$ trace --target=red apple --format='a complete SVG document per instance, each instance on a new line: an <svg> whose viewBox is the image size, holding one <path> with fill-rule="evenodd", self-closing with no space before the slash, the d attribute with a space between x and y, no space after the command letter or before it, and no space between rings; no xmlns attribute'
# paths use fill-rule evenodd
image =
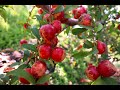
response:
<svg viewBox="0 0 120 90"><path fill-rule="evenodd" d="M98 70L97 72L97 68L91 64L90 63L85 71L86 74L89 79L94 81L95 80L100 76Z"/></svg>
<svg viewBox="0 0 120 90"><path fill-rule="evenodd" d="M64 59L66 55L65 50L59 47L55 47L52 51L52 57L51 58L56 62L62 62Z"/></svg>
<svg viewBox="0 0 120 90"><path fill-rule="evenodd" d="M56 37L54 37L51 41L47 40L45 40L45 44L47 44L54 47L56 46L58 42L58 38Z"/></svg>
<svg viewBox="0 0 120 90"><path fill-rule="evenodd" d="M40 34L43 39L46 39L50 41L51 40L55 37L56 33L56 31L52 25L51 24L47 24L42 26L41 27L39 31Z"/></svg>
<svg viewBox="0 0 120 90"><path fill-rule="evenodd" d="M97 41L97 46L98 54L103 54L106 50L106 44L98 40Z"/></svg>
<svg viewBox="0 0 120 90"><path fill-rule="evenodd" d="M31 25L27 23L23 23L25 24L23 25L25 29L29 29L27 28Z"/></svg>
<svg viewBox="0 0 120 90"><path fill-rule="evenodd" d="M60 33L62 29L61 22L58 20L54 20L52 23L52 24L56 31L56 33Z"/></svg>
<svg viewBox="0 0 120 90"><path fill-rule="evenodd" d="M85 7L81 6L79 7L72 10L74 11L72 11L75 19L78 19L82 14L87 13L87 11Z"/></svg>
<svg viewBox="0 0 120 90"><path fill-rule="evenodd" d="M20 41L20 45L27 44L28 44L27 40L23 39L21 40Z"/></svg>
<svg viewBox="0 0 120 90"><path fill-rule="evenodd" d="M61 11L61 12L54 14L53 15L54 19L57 20L61 21L61 23L63 23L67 22L67 20L69 19L65 18L65 14L64 11Z"/></svg>
<svg viewBox="0 0 120 90"><path fill-rule="evenodd" d="M43 13L43 9L41 8L38 9L38 14L42 14Z"/></svg>
<svg viewBox="0 0 120 90"><path fill-rule="evenodd" d="M81 15L79 19L80 20L79 24L87 26L91 26L92 24L92 19L90 15L85 13Z"/></svg>
<svg viewBox="0 0 120 90"><path fill-rule="evenodd" d="M44 75L45 75L46 69L47 71L47 66L45 62L38 60L32 65L31 70L32 73L35 78L39 78Z"/></svg>
<svg viewBox="0 0 120 90"><path fill-rule="evenodd" d="M115 66L108 60L103 60L99 62L97 69L100 75L104 77L109 77L115 74L117 70Z"/></svg>
<svg viewBox="0 0 120 90"><path fill-rule="evenodd" d="M49 59L51 56L51 51L52 49L50 45L44 44L42 46L41 44L38 48L39 56L43 59Z"/></svg>

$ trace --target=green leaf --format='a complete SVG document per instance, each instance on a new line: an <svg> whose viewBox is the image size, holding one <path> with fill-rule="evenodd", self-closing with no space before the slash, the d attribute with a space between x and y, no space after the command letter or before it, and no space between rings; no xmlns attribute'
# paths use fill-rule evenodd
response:
<svg viewBox="0 0 120 90"><path fill-rule="evenodd" d="M83 46L85 48L92 48L93 47L93 43L87 40L86 41Z"/></svg>
<svg viewBox="0 0 120 90"><path fill-rule="evenodd" d="M20 64L20 62L16 62L12 64L9 66L12 67Z"/></svg>
<svg viewBox="0 0 120 90"><path fill-rule="evenodd" d="M24 64L21 65L17 68L19 69L23 69L28 67L28 65Z"/></svg>
<svg viewBox="0 0 120 90"><path fill-rule="evenodd" d="M97 54L98 52L97 47L95 45L92 49L91 53L93 54Z"/></svg>
<svg viewBox="0 0 120 90"><path fill-rule="evenodd" d="M31 44L23 44L22 47L35 52L37 51L36 46Z"/></svg>
<svg viewBox="0 0 120 90"><path fill-rule="evenodd" d="M65 13L70 11L73 10L73 9L78 7L78 5L66 5L65 9L64 10Z"/></svg>
<svg viewBox="0 0 120 90"><path fill-rule="evenodd" d="M6 18L6 12L4 8L0 8L0 13L1 17L3 17L6 22L6 20L7 16Z"/></svg>
<svg viewBox="0 0 120 90"><path fill-rule="evenodd" d="M34 84L35 82L35 80L32 75L25 71L26 70L21 69L17 69L12 71L8 73L7 74L7 75L11 75L19 77L22 77L29 81L29 82Z"/></svg>
<svg viewBox="0 0 120 90"><path fill-rule="evenodd" d="M36 84L43 84L49 80L50 76L50 74L48 74L43 76L39 79L38 80Z"/></svg>
<svg viewBox="0 0 120 90"><path fill-rule="evenodd" d="M67 18L71 18L70 14L65 14L65 16L63 17Z"/></svg>
<svg viewBox="0 0 120 90"><path fill-rule="evenodd" d="M96 28L95 30L99 31L102 30L103 26L101 23L99 23Z"/></svg>
<svg viewBox="0 0 120 90"><path fill-rule="evenodd" d="M29 56L30 58L30 52L28 50L24 50L24 54L23 61L29 60L28 59Z"/></svg>
<svg viewBox="0 0 120 90"><path fill-rule="evenodd" d="M70 26L68 26L65 31L65 32L68 36L70 30Z"/></svg>
<svg viewBox="0 0 120 90"><path fill-rule="evenodd" d="M74 28L73 30L72 28L72 33L73 35L77 35L83 32L87 31L87 29L83 28Z"/></svg>
<svg viewBox="0 0 120 90"><path fill-rule="evenodd" d="M91 85L106 85L106 84L101 78L100 76L98 79L94 81Z"/></svg>
<svg viewBox="0 0 120 90"><path fill-rule="evenodd" d="M42 15L35 15L38 21L42 20Z"/></svg>
<svg viewBox="0 0 120 90"><path fill-rule="evenodd" d="M85 28L91 30L93 30L93 28L89 26L79 25L80 27Z"/></svg>
<svg viewBox="0 0 120 90"><path fill-rule="evenodd" d="M117 81L115 79L111 78L103 78L99 77L98 79L94 81L91 85L117 85Z"/></svg>
<svg viewBox="0 0 120 90"><path fill-rule="evenodd" d="M81 51L79 52L72 55L72 56L77 59L83 58L91 54L89 51Z"/></svg>
<svg viewBox="0 0 120 90"><path fill-rule="evenodd" d="M30 56L30 52L28 50L24 50L24 56L30 57L28 56Z"/></svg>
<svg viewBox="0 0 120 90"><path fill-rule="evenodd" d="M11 81L10 80L11 85L15 85L14 84L18 79L18 77L16 76L12 76Z"/></svg>
<svg viewBox="0 0 120 90"><path fill-rule="evenodd" d="M59 6L55 9L54 14L57 13L58 13L64 10L64 6L62 5L57 5Z"/></svg>
<svg viewBox="0 0 120 90"><path fill-rule="evenodd" d="M40 36L39 31L37 28L31 28L31 30L35 37L39 40L40 40Z"/></svg>

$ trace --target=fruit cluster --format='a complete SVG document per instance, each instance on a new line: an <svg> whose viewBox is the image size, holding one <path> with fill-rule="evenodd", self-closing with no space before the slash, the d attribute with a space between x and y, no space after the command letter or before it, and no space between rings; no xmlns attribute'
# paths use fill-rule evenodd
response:
<svg viewBox="0 0 120 90"><path fill-rule="evenodd" d="M115 74L117 69L116 68L109 60L103 60L99 62L97 67L92 64L93 63L88 64L88 66L86 70L85 71L86 75L89 79L94 81L95 80L100 76L105 77L109 77ZM98 54L101 54L105 53L106 49L106 44L98 40L97 41L97 46Z"/></svg>
<svg viewBox="0 0 120 90"><path fill-rule="evenodd" d="M100 76L104 77L108 77L113 76L116 72L117 70L115 66L108 60L104 60L100 61L97 67L91 64L89 64L85 72L87 76L89 79L94 81L95 80Z"/></svg>
<svg viewBox="0 0 120 90"><path fill-rule="evenodd" d="M50 23L48 24L42 25L39 30L39 33L42 38L42 42L41 43L37 45L38 55L39 55L39 59L37 59L31 67L32 68L27 68L24 70L33 76L35 80L37 80L43 76L44 76L47 70L47 66L44 60L48 60L47 61L51 60L55 63L62 62L65 58L66 54L64 49L58 46L57 47L58 41L57 34L58 36L60 32L61 34L62 29L61 20L61 15L60 18L58 14L57 16L54 14L56 18L53 18L55 19L51 21L51 18L47 16L49 16L49 14L44 14L46 15L42 18L45 19ZM19 78L20 82L24 84L30 84L30 82L25 79L26 78L20 77ZM21 40L20 42L21 46L23 44L27 44L27 41L25 40ZM44 13L42 12L44 11L40 8L38 12L40 14ZM64 13L62 12L60 12L60 15ZM45 84L42 85L46 85L47 81ZM54 6L53 10L55 8ZM51 13L50 17L52 15Z"/></svg>
<svg viewBox="0 0 120 90"><path fill-rule="evenodd" d="M44 76L47 69L47 66L45 62L38 60L31 66L33 67L29 68L26 68L25 71L29 73L29 74L33 76L36 81L43 76ZM24 78L23 77L19 77L19 81L23 84L30 84L30 82ZM46 83L48 84L48 82L45 83L43 84L38 84L41 85L46 85Z"/></svg>
<svg viewBox="0 0 120 90"><path fill-rule="evenodd" d="M51 5L50 14L48 14L48 13L43 16L43 19L47 21L48 22L50 22L53 17L53 20L58 20L62 23L63 23L67 22L68 18L65 18L65 14L64 11L58 12L59 13L54 13L54 12L58 6L59 5ZM64 4L63 7L65 7Z"/></svg>
<svg viewBox="0 0 120 90"><path fill-rule="evenodd" d="M85 7L81 6L80 7L73 9L72 12L74 16L75 19L79 19L80 20L79 24L87 26L91 26L92 23L91 22L92 20L90 15L88 14L87 13L87 9Z"/></svg>

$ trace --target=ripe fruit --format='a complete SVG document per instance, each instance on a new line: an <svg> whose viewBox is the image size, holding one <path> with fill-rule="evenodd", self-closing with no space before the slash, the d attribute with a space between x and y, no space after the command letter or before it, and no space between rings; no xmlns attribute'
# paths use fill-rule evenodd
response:
<svg viewBox="0 0 120 90"><path fill-rule="evenodd" d="M25 29L28 29L28 25L29 26L31 25L27 23L23 23L25 24L23 25Z"/></svg>
<svg viewBox="0 0 120 90"><path fill-rule="evenodd" d="M103 54L106 50L106 44L98 40L97 39L97 44L98 54Z"/></svg>
<svg viewBox="0 0 120 90"><path fill-rule="evenodd" d="M41 27L39 31L40 34L43 39L46 39L50 41L51 40L55 37L56 32L53 26L49 24L48 24L41 26Z"/></svg>
<svg viewBox="0 0 120 90"><path fill-rule="evenodd" d="M87 13L87 11L85 7L81 6L79 8L75 8L72 12L74 16L75 19L78 19L82 14Z"/></svg>
<svg viewBox="0 0 120 90"><path fill-rule="evenodd" d="M43 17L43 19L47 21L48 22L50 22L50 14L45 14Z"/></svg>
<svg viewBox="0 0 120 90"><path fill-rule="evenodd" d="M37 61L32 65L31 70L32 73L35 78L39 78L44 75L47 69L47 66L45 62L41 61Z"/></svg>
<svg viewBox="0 0 120 90"><path fill-rule="evenodd" d="M91 64L90 63L85 71L86 74L89 79L94 81L95 80L100 76L98 70L97 72L97 68Z"/></svg>
<svg viewBox="0 0 120 90"><path fill-rule="evenodd" d="M61 23L63 23L67 22L68 19L66 18L65 17L64 11L61 11L61 12L54 14L53 15L54 19L57 20L61 21Z"/></svg>
<svg viewBox="0 0 120 90"><path fill-rule="evenodd" d="M92 21L91 16L88 14L85 13L81 15L79 19L80 20L79 24L87 26L91 26L92 22L91 24Z"/></svg>
<svg viewBox="0 0 120 90"><path fill-rule="evenodd" d="M43 9L41 8L39 9L38 10L38 14L42 14L43 13Z"/></svg>
<svg viewBox="0 0 120 90"><path fill-rule="evenodd" d="M104 61L100 61L98 65L97 69L100 75L104 77L109 77L115 74L117 70L115 66L108 60L102 60Z"/></svg>
<svg viewBox="0 0 120 90"><path fill-rule="evenodd" d="M43 59L49 59L51 56L51 50L52 50L50 45L44 44L42 46L41 44L38 48L39 56Z"/></svg>
<svg viewBox="0 0 120 90"><path fill-rule="evenodd" d="M54 37L51 41L47 40L45 40L45 44L47 44L54 47L56 46L58 42L58 38L56 37Z"/></svg>
<svg viewBox="0 0 120 90"><path fill-rule="evenodd" d="M28 44L27 40L23 39L21 40L20 41L20 45L27 44Z"/></svg>
<svg viewBox="0 0 120 90"><path fill-rule="evenodd" d="M55 62L59 62L63 61L66 55L65 52L65 50L59 47L55 47L52 51L52 57L51 57Z"/></svg>
<svg viewBox="0 0 120 90"><path fill-rule="evenodd" d="M29 84L31 83L24 78L20 77L19 76L19 81L24 84ZM31 68L26 68L25 71L32 75L31 70Z"/></svg>
<svg viewBox="0 0 120 90"><path fill-rule="evenodd" d="M52 24L56 31L56 33L60 33L62 29L61 22L58 20L54 20L52 23Z"/></svg>
<svg viewBox="0 0 120 90"><path fill-rule="evenodd" d="M120 31L120 23L117 27Z"/></svg>

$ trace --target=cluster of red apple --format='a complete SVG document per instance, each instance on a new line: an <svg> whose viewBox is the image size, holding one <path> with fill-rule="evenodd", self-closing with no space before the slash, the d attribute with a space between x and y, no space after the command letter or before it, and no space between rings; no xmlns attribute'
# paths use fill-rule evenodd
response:
<svg viewBox="0 0 120 90"><path fill-rule="evenodd" d="M64 59L66 55L65 50L62 48L57 46L58 40L57 36L62 30L61 21L60 21L61 19L57 17L57 19L56 19L51 22L49 21L50 17L49 16L49 20L47 17L47 22L48 20L49 24L42 25L39 30L39 33L43 40L43 42L39 45L37 47L40 59L41 60L38 60L33 64L31 68L26 68L25 71L32 75L35 79L36 80L37 80L41 77L44 76L47 69L47 66L45 62L44 61L44 60L48 60L50 59L57 63L58 62L62 62ZM24 78L20 77L19 79L21 83L26 84L30 84L30 82L29 82ZM20 42L21 46L23 44L27 44L27 41L25 40L21 40ZM42 9L39 9L39 14L42 14L43 13ZM43 84L44 85L46 85L47 82ZM26 25L23 26L26 28ZM44 20L44 17L43 18Z"/></svg>
<svg viewBox="0 0 120 90"><path fill-rule="evenodd" d="M89 79L93 81L95 80L100 76L105 77L109 77L115 74L117 69L116 68L109 60L103 60L99 62L97 67L90 63L85 71L86 74ZM106 44L100 41L97 41L97 44L98 54L103 54L106 50Z"/></svg>
<svg viewBox="0 0 120 90"><path fill-rule="evenodd" d="M91 20L92 20L90 15L88 14L87 13L87 9L81 5L80 7L76 8L73 10L72 11L73 14L75 19L79 19L80 20L79 24L87 26L91 26L92 22L91 24Z"/></svg>
<svg viewBox="0 0 120 90"><path fill-rule="evenodd" d="M42 61L39 60L37 61L33 64L31 68L25 68L25 71L32 75L33 76L35 80L37 80L44 75L45 75L45 73L47 69L46 63ZM23 84L30 84L30 82L24 78L23 77L19 77L19 81ZM41 85L48 85L48 82L43 83L45 84L38 84Z"/></svg>
<svg viewBox="0 0 120 90"><path fill-rule="evenodd" d="M43 19L46 20L48 21L46 22L50 22L52 17L53 18L55 19L53 20L58 20L62 22L60 23L65 23L68 19L69 18L65 18L65 14L64 11L58 12L59 13L54 13L55 9L59 6L57 5L51 5L51 8L50 13L52 14L48 14L48 13L43 16ZM40 13L38 14L40 14L44 13L42 12ZM66 6L64 5L63 5L64 7Z"/></svg>

